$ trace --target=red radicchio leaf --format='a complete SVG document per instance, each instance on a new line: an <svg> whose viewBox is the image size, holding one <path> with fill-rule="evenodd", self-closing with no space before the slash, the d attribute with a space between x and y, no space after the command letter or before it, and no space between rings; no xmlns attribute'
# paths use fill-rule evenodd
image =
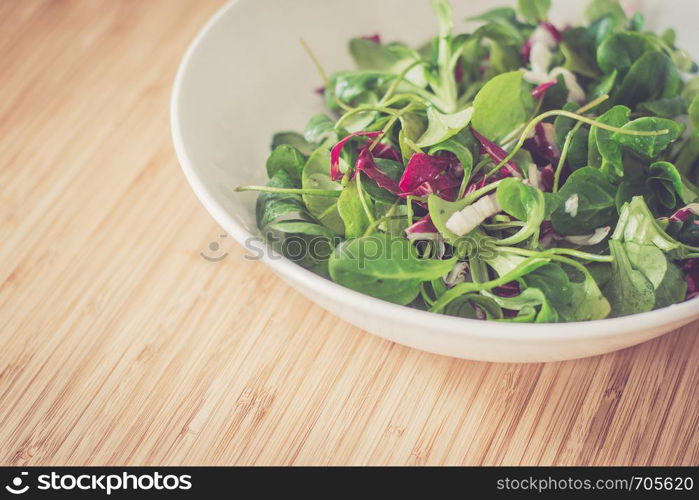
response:
<svg viewBox="0 0 699 500"><path fill-rule="evenodd" d="M427 215L406 229L405 231L407 235L426 234L439 234L438 229L434 225L430 216Z"/></svg>
<svg viewBox="0 0 699 500"><path fill-rule="evenodd" d="M377 143L372 152L375 157L390 160L397 162L402 163L402 156L400 152L394 148L388 145L380 143Z"/></svg>
<svg viewBox="0 0 699 500"><path fill-rule="evenodd" d="M375 43L381 45L382 41L380 34L376 33L372 35L370 35L362 36L361 38L365 40L371 41Z"/></svg>
<svg viewBox="0 0 699 500"><path fill-rule="evenodd" d="M399 184L404 196L412 195L417 196L424 196L435 194L448 201L455 201L457 193L456 191L462 181L452 174L454 158L446 156L433 156L417 153L410 158Z"/></svg>
<svg viewBox="0 0 699 500"><path fill-rule="evenodd" d="M550 220L546 220L541 223L540 229L540 241L550 240L551 239L558 235L555 230L551 221Z"/></svg>
<svg viewBox="0 0 699 500"><path fill-rule="evenodd" d="M548 31L557 43L561 43L563 40L563 36L562 34L552 23L548 22L543 22L542 21L541 26Z"/></svg>
<svg viewBox="0 0 699 500"><path fill-rule="evenodd" d="M670 222L685 222L695 213L690 207L686 207L676 211L672 216L668 217Z"/></svg>
<svg viewBox="0 0 699 500"><path fill-rule="evenodd" d="M550 163L557 163L560 156L560 151L555 142L555 135L554 126L549 123L538 123L533 138L526 140L524 147L531 153L536 164L540 166L544 166Z"/></svg>
<svg viewBox="0 0 699 500"><path fill-rule="evenodd" d="M518 296L521 293L519 284L516 282L511 282L500 287L493 288L493 293L498 296L506 298L510 298Z"/></svg>
<svg viewBox="0 0 699 500"><path fill-rule="evenodd" d="M688 300L699 296L699 259L691 259L684 262L682 266L688 286L686 300Z"/></svg>
<svg viewBox="0 0 699 500"><path fill-rule="evenodd" d="M547 82L541 84L534 89L531 94L535 99L543 99L549 89L557 84L557 79Z"/></svg>
<svg viewBox="0 0 699 500"><path fill-rule="evenodd" d="M383 132L379 131L373 132L361 132L361 131L349 135L337 143L331 150L331 161L330 176L333 181L337 181L342 179L343 175L339 168L340 155L343 149L348 142L355 137L364 136L371 138L379 137Z"/></svg>
<svg viewBox="0 0 699 500"><path fill-rule="evenodd" d="M474 136L481 144L481 150L489 155L495 164L501 163L509 154L493 142L489 140L472 128L472 132ZM502 167L501 171L504 175L506 171L507 173L506 177L521 177L520 170L518 166L512 161L510 161Z"/></svg>
<svg viewBox="0 0 699 500"><path fill-rule="evenodd" d="M388 191L395 195L400 195L401 191L397 183L380 170L375 164L373 155L368 146L361 149L356 165L356 170L363 173L376 182L379 187Z"/></svg>
<svg viewBox="0 0 699 500"><path fill-rule="evenodd" d="M554 160L560 158L560 152L555 142L555 134L554 125L549 123L538 123L535 129L535 142L538 148L540 155Z"/></svg>
<svg viewBox="0 0 699 500"><path fill-rule="evenodd" d="M541 189L545 192L549 192L549 193L553 191L553 187L555 174L555 170L552 164L550 164L540 170L541 182Z"/></svg>
<svg viewBox="0 0 699 500"><path fill-rule="evenodd" d="M461 84L463 82L464 76L464 70L463 65L461 59L459 59L454 69L454 77L457 84Z"/></svg>

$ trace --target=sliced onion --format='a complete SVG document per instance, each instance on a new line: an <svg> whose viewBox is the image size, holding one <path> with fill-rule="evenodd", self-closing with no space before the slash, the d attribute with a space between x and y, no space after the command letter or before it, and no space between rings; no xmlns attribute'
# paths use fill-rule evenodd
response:
<svg viewBox="0 0 699 500"><path fill-rule="evenodd" d="M582 246L592 246L602 242L609 234L611 231L611 227L607 226L608 227L604 227L596 229L594 233L590 235L576 236L567 236L563 239L575 245Z"/></svg>
<svg viewBox="0 0 699 500"><path fill-rule="evenodd" d="M578 215L579 201L579 197L577 193L575 193L568 198L565 202L564 208L566 213L572 217L570 218L574 218Z"/></svg>
<svg viewBox="0 0 699 500"><path fill-rule="evenodd" d="M487 219L500 212L501 210L495 194L491 194L482 198L460 211L453 214L447 222L446 227L458 236L462 236L469 233L480 225Z"/></svg>

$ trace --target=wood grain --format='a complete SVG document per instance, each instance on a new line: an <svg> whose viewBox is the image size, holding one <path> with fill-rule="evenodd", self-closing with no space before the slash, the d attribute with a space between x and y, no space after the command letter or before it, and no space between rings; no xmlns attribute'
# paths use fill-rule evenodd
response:
<svg viewBox="0 0 699 500"><path fill-rule="evenodd" d="M592 359L543 365L504 365L468 362L417 352L373 337L334 318L286 286L262 264L243 259L243 250L226 239L195 199L178 168L169 138L168 98L177 64L189 40L221 3L213 0L116 0L66 1L3 0L0 4L0 352L0 464L699 464L699 345L696 324L636 348ZM229 256L219 263L208 262L199 255L216 241Z"/></svg>

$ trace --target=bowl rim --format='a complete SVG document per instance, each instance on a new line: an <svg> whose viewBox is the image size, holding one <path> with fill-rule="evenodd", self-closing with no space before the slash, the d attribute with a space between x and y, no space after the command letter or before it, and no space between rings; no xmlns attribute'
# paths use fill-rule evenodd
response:
<svg viewBox="0 0 699 500"><path fill-rule="evenodd" d="M339 303L347 303L361 309L371 309L372 314L388 320L398 317L405 321L424 326L427 331L437 329L443 334L454 336L496 340L559 341L586 340L633 333L641 324L644 331L673 323L690 322L699 312L699 297L653 311L622 317L580 322L556 323L507 323L494 321L486 322L479 320L447 316L396 304L360 293L335 283L308 270L275 252L266 253L261 260L277 273L293 282L303 282L310 289ZM214 13L200 30L189 45L180 63L173 86L170 103L170 117L171 133L177 158L188 183L201 203L218 224L242 246L248 238L260 236L250 232L240 223L236 221L216 199L199 176L188 152L182 128L179 102L182 98L183 84L190 64L210 31L239 4L241 0L231 0Z"/></svg>

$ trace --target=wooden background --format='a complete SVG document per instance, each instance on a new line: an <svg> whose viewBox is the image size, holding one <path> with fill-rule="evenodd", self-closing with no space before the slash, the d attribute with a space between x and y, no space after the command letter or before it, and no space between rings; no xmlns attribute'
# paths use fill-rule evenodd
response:
<svg viewBox="0 0 699 500"><path fill-rule="evenodd" d="M503 365L460 361L414 351L373 337L334 318L283 284L262 264L243 260L243 251L226 238L195 199L177 165L169 135L168 98L177 64L192 36L222 2L197 0L0 1L0 464L699 464L699 345L696 324L636 348L586 360L542 365ZM200 251L212 256L230 254L218 264L201 258Z"/></svg>

